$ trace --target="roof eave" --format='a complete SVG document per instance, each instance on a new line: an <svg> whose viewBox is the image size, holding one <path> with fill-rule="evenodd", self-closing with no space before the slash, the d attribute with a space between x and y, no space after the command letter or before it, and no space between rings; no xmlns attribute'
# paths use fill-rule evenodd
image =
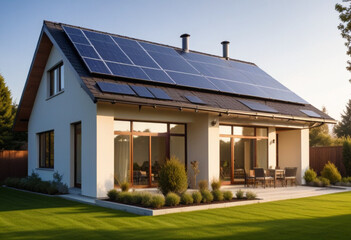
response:
<svg viewBox="0 0 351 240"><path fill-rule="evenodd" d="M182 105L172 105L165 103L152 104L143 102L135 102L119 100L114 100L102 98L96 98L96 102L108 102L115 103L128 104L144 106L155 107L155 106L160 107L175 109L180 108L185 110L187 109L197 111L209 112L211 113L233 115L243 115L257 117L262 117L276 119L289 120L296 121L300 121L312 123L318 123L335 124L338 122L334 119L316 118L306 117L302 117L290 115L286 115L280 114L250 111L245 111L225 109L218 108L200 105L190 105L190 104L186 106Z"/></svg>
<svg viewBox="0 0 351 240"><path fill-rule="evenodd" d="M38 53L41 49L43 41L47 36L44 32L44 25L41 30L37 44L34 53L31 64L29 70L20 100L16 114L14 122L12 129L14 131L27 131L28 123L29 118L26 120L27 122L25 127L21 126L19 126L19 121L21 121L21 119L19 119L19 114L20 114L23 107L23 102L26 92L26 90L28 87L31 76L32 77L34 66L36 62ZM50 47L51 49L52 45L52 43Z"/></svg>

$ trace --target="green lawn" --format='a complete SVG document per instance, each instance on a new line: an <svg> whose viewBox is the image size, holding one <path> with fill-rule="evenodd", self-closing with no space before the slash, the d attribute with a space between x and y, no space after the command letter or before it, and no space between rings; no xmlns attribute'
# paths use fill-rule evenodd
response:
<svg viewBox="0 0 351 240"><path fill-rule="evenodd" d="M4 188L0 188L0 239L61 239L65 240L74 239L155 239L254 239L292 239L296 240L301 239L351 239L351 193L343 193L293 200L289 200L219 209L191 212L152 217L140 216L64 200L60 198L41 196Z"/></svg>

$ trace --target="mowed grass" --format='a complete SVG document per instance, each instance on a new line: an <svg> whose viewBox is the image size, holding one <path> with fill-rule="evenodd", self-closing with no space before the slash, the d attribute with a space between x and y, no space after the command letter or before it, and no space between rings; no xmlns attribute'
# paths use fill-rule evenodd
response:
<svg viewBox="0 0 351 240"><path fill-rule="evenodd" d="M208 210L166 215L153 217L139 216L131 214L73 202L56 197L46 197L4 188L0 188L0 239L61 239L65 240L74 239L179 239L255 239L263 240L268 239L351 239L351 192L326 195L315 197L248 205L229 208Z"/></svg>

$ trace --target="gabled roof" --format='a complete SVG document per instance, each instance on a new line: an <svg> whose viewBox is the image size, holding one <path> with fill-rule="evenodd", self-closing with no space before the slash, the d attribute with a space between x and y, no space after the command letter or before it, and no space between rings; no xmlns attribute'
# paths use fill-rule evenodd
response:
<svg viewBox="0 0 351 240"><path fill-rule="evenodd" d="M16 117L14 127L14 131L26 131L28 122L43 72L52 47L52 45L56 46L73 67L80 79L82 87L94 102L113 102L139 105L158 106L174 108L193 109L197 111L203 111L223 113L230 113L259 116L268 116L279 118L298 120L312 122L320 122L335 123L334 119L309 104L290 103L286 102L249 96L243 96L205 90L206 89L197 89L180 86L170 86L166 84L141 81L134 79L112 76L103 76L90 73L83 61L64 31L61 23L57 23L45 21L43 27L33 59L32 63L23 92ZM99 82L105 82L148 87L152 86L164 90L173 100L166 100L143 98L136 96L113 94L101 91L97 84ZM276 112L266 112L251 108L244 104L242 100L248 100L252 102L273 108ZM206 102L206 104L196 104L189 102L186 96L192 95L198 97ZM300 110L309 110L314 112L321 117L310 117ZM253 65L252 63L231 59L233 61ZM219 57L214 55L205 54L206 56ZM177 50L181 49L173 47ZM137 40L145 42L144 40Z"/></svg>

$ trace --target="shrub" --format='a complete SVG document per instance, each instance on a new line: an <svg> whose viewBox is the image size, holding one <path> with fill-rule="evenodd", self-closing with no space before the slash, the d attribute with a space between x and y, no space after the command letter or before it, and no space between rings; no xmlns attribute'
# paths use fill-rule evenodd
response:
<svg viewBox="0 0 351 240"><path fill-rule="evenodd" d="M248 200L252 200L256 198L257 197L256 193L249 191L246 192L246 197Z"/></svg>
<svg viewBox="0 0 351 240"><path fill-rule="evenodd" d="M198 184L200 192L201 191L208 190L208 182L206 180L202 180L198 182L200 183Z"/></svg>
<svg viewBox="0 0 351 240"><path fill-rule="evenodd" d="M313 182L314 180L317 176L316 172L312 169L308 169L306 172L305 170L304 179L306 182L307 183Z"/></svg>
<svg viewBox="0 0 351 240"><path fill-rule="evenodd" d="M202 200L202 194L198 191L196 191L192 193L192 196L194 203L200 203Z"/></svg>
<svg viewBox="0 0 351 240"><path fill-rule="evenodd" d="M58 192L58 190L54 184L51 184L47 189L47 193L51 195L57 194Z"/></svg>
<svg viewBox="0 0 351 240"><path fill-rule="evenodd" d="M222 190L221 192L218 188L217 190L214 190L210 193L212 193L213 199L215 201L222 201L224 197L223 196Z"/></svg>
<svg viewBox="0 0 351 240"><path fill-rule="evenodd" d="M171 159L166 161L166 163L162 166L160 171L159 172L159 181L158 183L160 191L165 195L169 193L169 192L173 192L178 194L182 193L187 190L188 185L186 172L184 166L184 164L181 164L176 158L172 157Z"/></svg>
<svg viewBox="0 0 351 240"><path fill-rule="evenodd" d="M321 187L322 185L322 183L319 178L315 178L313 181L313 185L317 187Z"/></svg>
<svg viewBox="0 0 351 240"><path fill-rule="evenodd" d="M236 196L237 199L242 199L244 197L244 193L240 188L238 191L237 189Z"/></svg>
<svg viewBox="0 0 351 240"><path fill-rule="evenodd" d="M329 179L322 177L319 178L319 179L323 187L324 186L325 187L330 185L330 183Z"/></svg>
<svg viewBox="0 0 351 240"><path fill-rule="evenodd" d="M340 173L336 167L333 163L328 162L324 167L321 173L322 177L329 179L330 183L334 184L341 181L341 177Z"/></svg>
<svg viewBox="0 0 351 240"><path fill-rule="evenodd" d="M170 192L169 192L166 197L165 200L165 205L168 206L175 206L179 205L180 199L180 198L177 194Z"/></svg>
<svg viewBox="0 0 351 240"><path fill-rule="evenodd" d="M221 181L219 180L214 180L216 179L212 180L211 185L211 187L213 191L218 190L221 188Z"/></svg>
<svg viewBox="0 0 351 240"><path fill-rule="evenodd" d="M165 205L165 200L164 196L160 194L155 194L157 195L153 195L150 202L150 206L153 208L160 208Z"/></svg>
<svg viewBox="0 0 351 240"><path fill-rule="evenodd" d="M121 191L124 192L128 192L130 188L130 184L127 182L122 182L124 183L120 184Z"/></svg>
<svg viewBox="0 0 351 240"><path fill-rule="evenodd" d="M140 192L132 192L131 202L132 204L136 204L140 205L142 201L142 194L144 193Z"/></svg>
<svg viewBox="0 0 351 240"><path fill-rule="evenodd" d="M108 198L112 201L116 201L118 194L117 190L116 189L112 189L110 190L109 190L107 194Z"/></svg>
<svg viewBox="0 0 351 240"><path fill-rule="evenodd" d="M142 206L147 207L149 207L151 204L152 194L148 192L142 192L141 195L141 202Z"/></svg>
<svg viewBox="0 0 351 240"><path fill-rule="evenodd" d="M4 182L5 185L9 187L15 187L15 188L19 186L20 182L20 179L18 178L6 178Z"/></svg>
<svg viewBox="0 0 351 240"><path fill-rule="evenodd" d="M341 182L346 183L350 182L347 180L350 180L346 177L343 177L341 181Z"/></svg>
<svg viewBox="0 0 351 240"><path fill-rule="evenodd" d="M128 192L118 192L116 200L117 202L122 203L128 204L131 203L132 197L132 193Z"/></svg>
<svg viewBox="0 0 351 240"><path fill-rule="evenodd" d="M180 200L182 204L186 205L191 204L194 202L193 198L191 194L185 192L185 194L184 192L181 196L181 200Z"/></svg>
<svg viewBox="0 0 351 240"><path fill-rule="evenodd" d="M68 186L62 182L63 176L64 175L60 175L57 170L55 173L54 171L53 177L53 181L52 183L54 184L58 191L58 193L62 193L64 194L68 193Z"/></svg>
<svg viewBox="0 0 351 240"><path fill-rule="evenodd" d="M209 190L204 190L201 192L202 198L202 202L207 203L212 202L213 200L213 196Z"/></svg>
<svg viewBox="0 0 351 240"><path fill-rule="evenodd" d="M225 191L224 190L223 195L224 200L228 201L232 200L233 196L233 193L230 191Z"/></svg>

